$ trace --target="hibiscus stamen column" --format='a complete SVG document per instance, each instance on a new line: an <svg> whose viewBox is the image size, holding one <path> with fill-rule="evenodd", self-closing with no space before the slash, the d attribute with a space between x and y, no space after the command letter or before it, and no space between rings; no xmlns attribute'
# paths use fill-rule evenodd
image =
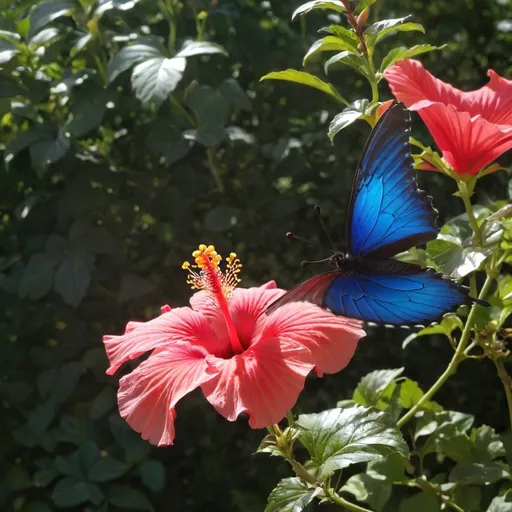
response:
<svg viewBox="0 0 512 512"><path fill-rule="evenodd" d="M228 302L234 289L240 280L237 275L239 273L242 266L235 253L231 253L226 259L226 269L225 274L221 272L219 266L222 258L216 251L213 245L200 244L198 249L191 253L195 260L195 265L191 265L188 261L183 263L182 268L191 272L187 282L194 289L203 290L208 293L212 300L219 308L225 321L233 354L239 354L243 352L244 348L241 343L228 307ZM200 269L198 272L193 269Z"/></svg>

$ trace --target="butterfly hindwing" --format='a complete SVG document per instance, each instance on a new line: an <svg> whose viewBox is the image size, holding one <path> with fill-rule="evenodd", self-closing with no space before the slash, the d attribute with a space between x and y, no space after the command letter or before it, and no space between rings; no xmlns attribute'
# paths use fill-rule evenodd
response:
<svg viewBox="0 0 512 512"><path fill-rule="evenodd" d="M390 108L381 118L373 130L365 148L355 176L349 208L347 227L349 242L349 250L353 255L386 258L437 237L436 213L431 204L431 198L417 186L409 142L410 128L410 116L403 104L397 104Z"/></svg>
<svg viewBox="0 0 512 512"><path fill-rule="evenodd" d="M460 286L430 269L423 269L415 265L391 259L385 260L366 260L350 269L338 271L336 278L332 280L327 288L321 305L336 314L381 324L398 325L426 325L439 320L445 313L470 300L467 289Z"/></svg>

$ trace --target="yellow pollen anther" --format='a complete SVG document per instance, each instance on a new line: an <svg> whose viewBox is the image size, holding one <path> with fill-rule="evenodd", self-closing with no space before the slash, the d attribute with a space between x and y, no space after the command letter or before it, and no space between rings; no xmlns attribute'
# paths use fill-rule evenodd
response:
<svg viewBox="0 0 512 512"><path fill-rule="evenodd" d="M231 252L225 260L226 262L224 271L221 271L220 266L222 259L222 255L218 254L213 245L200 244L197 250L193 251L194 264L191 264L187 261L182 264L182 268L190 273L187 282L192 289L205 290L213 295L222 294L228 301L231 296L234 289L240 280L238 275L242 266L235 252Z"/></svg>

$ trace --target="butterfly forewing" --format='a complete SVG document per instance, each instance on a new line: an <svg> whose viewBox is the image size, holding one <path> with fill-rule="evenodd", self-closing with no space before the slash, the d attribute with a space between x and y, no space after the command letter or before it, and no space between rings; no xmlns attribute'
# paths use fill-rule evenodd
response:
<svg viewBox="0 0 512 512"><path fill-rule="evenodd" d="M431 204L431 198L417 186L409 142L410 128L410 114L401 103L392 107L383 115L373 131L367 143L358 167L354 181L347 222L347 228L349 243L349 251L356 256L367 256L385 258L406 250L413 246L422 244L436 237L438 232L435 221L436 213Z"/></svg>

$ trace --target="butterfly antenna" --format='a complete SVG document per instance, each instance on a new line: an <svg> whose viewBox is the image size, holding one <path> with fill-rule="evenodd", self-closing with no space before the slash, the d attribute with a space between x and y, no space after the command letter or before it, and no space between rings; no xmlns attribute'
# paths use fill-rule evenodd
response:
<svg viewBox="0 0 512 512"><path fill-rule="evenodd" d="M311 261L303 261L301 262L301 266L304 267L308 266L312 264L317 264L326 262L330 261L330 257L319 260Z"/></svg>
<svg viewBox="0 0 512 512"><path fill-rule="evenodd" d="M319 205L315 205L314 208L315 212L317 215L320 223L330 242L334 252L336 253L337 249L335 244L332 238L323 221L323 219L321 213L321 209Z"/></svg>
<svg viewBox="0 0 512 512"><path fill-rule="evenodd" d="M298 236L291 232L286 232L286 237L292 240L296 240L323 248L324 249L326 248L322 246L322 245L318 243Z"/></svg>

